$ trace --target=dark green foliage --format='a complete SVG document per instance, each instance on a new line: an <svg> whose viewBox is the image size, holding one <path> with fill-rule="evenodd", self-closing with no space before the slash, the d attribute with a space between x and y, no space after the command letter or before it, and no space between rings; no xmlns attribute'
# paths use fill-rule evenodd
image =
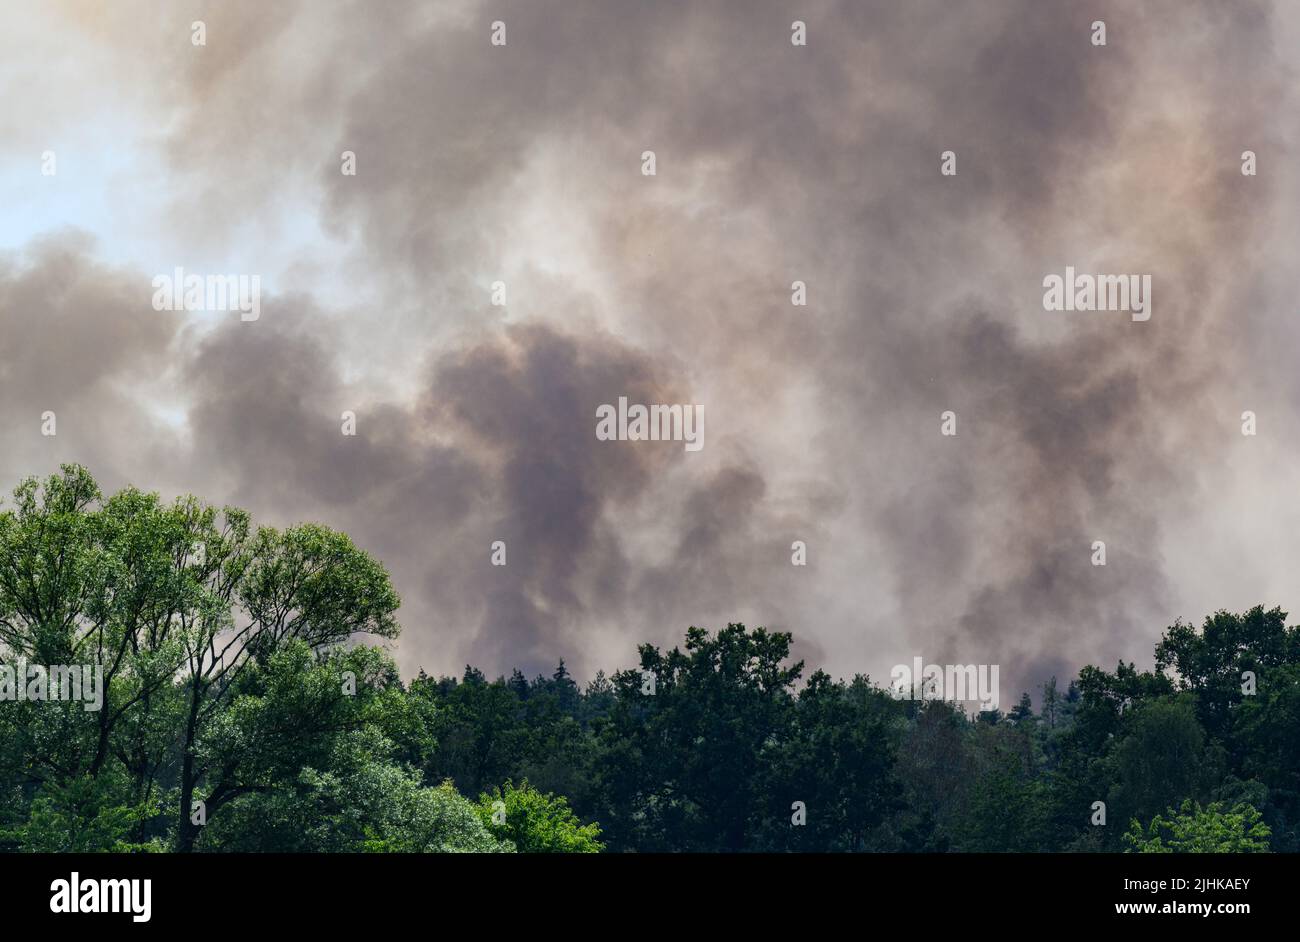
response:
<svg viewBox="0 0 1300 942"><path fill-rule="evenodd" d="M420 674L406 687L388 653L361 643L366 635L395 637L397 599L383 567L343 535L312 524L283 531L253 527L245 512L126 490L105 499L84 469L70 467L45 482L24 481L0 519L0 663L98 664L104 672L103 709L89 712L79 703L0 700L0 849L26 851L704 851L1294 851L1300 848L1300 633L1278 609L1214 614L1198 629L1178 621L1155 644L1155 669L1085 667L1062 691L1055 676L1042 685L1038 709L1027 692L1010 709L969 714L946 703L900 701L861 675L846 681L790 661L791 634L732 624L715 633L691 626L681 648L640 647L637 666L577 684L561 659L549 676L489 678L471 666L458 679ZM1098 802L1106 804L1106 826L1091 823Z"/></svg>

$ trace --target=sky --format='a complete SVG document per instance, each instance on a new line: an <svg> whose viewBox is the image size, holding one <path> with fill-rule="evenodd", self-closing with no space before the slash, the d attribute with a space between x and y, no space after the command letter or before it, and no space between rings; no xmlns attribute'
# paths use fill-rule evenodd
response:
<svg viewBox="0 0 1300 942"><path fill-rule="evenodd" d="M794 633L794 656L839 678L913 662L999 664L1005 700L1085 664L1149 663L1166 625L1260 604L1296 609L1300 546L1297 252L1300 247L1300 5L1281 0L1108 2L902 0L654 2L619 0L0 2L0 487L79 461L110 491L126 485L244 507L276 527L314 520L345 531L386 565L403 600L393 652L405 673L550 672L561 657L579 679L636 664L636 644L676 645L690 624L717 630L731 621ZM1045 310L1043 278L1066 271L1151 276L1153 314ZM705 443L598 440L595 410L623 396L633 403L701 405ZM185 272L259 276L262 314L154 309L154 276ZM492 565L493 542L506 543L506 566Z"/></svg>

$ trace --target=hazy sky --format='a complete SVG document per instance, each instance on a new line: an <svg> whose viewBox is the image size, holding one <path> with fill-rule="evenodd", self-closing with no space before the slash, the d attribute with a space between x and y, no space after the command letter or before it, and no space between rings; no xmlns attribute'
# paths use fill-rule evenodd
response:
<svg viewBox="0 0 1300 942"><path fill-rule="evenodd" d="M110 490L126 484L244 506L277 526L312 519L345 530L389 567L403 600L397 655L405 671L546 671L562 656L579 677L635 663L635 643L675 644L690 623L714 629L733 621L795 632L797 654L839 676L912 662L1001 664L1004 701L1050 675L1123 658L1146 664L1161 628L1223 608L1300 605L1299 146L1300 4L1259 0L1078 3L1048 0L645 3L641 0L0 2L0 472L5 486L78 460ZM1121 311L1044 311L1042 279L1070 265L1082 272L1152 276L1152 319L1138 323ZM703 405L706 445L596 440L596 407L616 400ZM152 278L180 266L190 273L259 275L262 313L154 311ZM490 565L492 541L506 541L508 565ZM791 305L792 281L807 283L807 306ZM807 543L807 566L790 564L794 540ZM1258 175L1242 175L1242 151L1256 152ZM357 413L357 435L341 434L342 411ZM57 436L41 435L44 411L57 413ZM957 413L957 435L939 434L946 410ZM806 23L807 46L792 45L792 21ZM942 152L956 153L956 176L941 174ZM1107 45L1093 45L1093 20L1105 20ZM1240 432L1245 410L1257 414L1257 435ZM1092 565L1095 540L1106 542L1107 566ZM505 46L491 45L493 21L505 22ZM342 152L356 153L356 175L341 173ZM506 305L490 303L494 281L506 283Z"/></svg>

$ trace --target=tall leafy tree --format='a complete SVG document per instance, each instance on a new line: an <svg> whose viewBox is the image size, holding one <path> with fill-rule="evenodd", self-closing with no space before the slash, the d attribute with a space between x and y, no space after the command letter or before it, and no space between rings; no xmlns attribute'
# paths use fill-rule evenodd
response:
<svg viewBox="0 0 1300 942"><path fill-rule="evenodd" d="M780 742L788 733L794 712L793 685L802 672L802 662L788 664L791 635L731 624L714 635L694 626L687 630L685 646L665 653L650 644L640 647L640 669L620 672L613 678L618 700L601 729L602 754L598 760L604 799L600 819L615 847L657 850L736 851L751 849L772 808L762 789Z"/></svg>

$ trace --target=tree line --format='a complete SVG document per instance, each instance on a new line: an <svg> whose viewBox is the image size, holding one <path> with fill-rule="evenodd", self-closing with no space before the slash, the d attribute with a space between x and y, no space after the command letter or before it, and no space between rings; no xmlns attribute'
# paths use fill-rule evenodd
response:
<svg viewBox="0 0 1300 942"><path fill-rule="evenodd" d="M471 666L459 678L420 675L404 683L389 653L366 639L396 637L398 598L382 565L341 534L321 526L255 527L244 511L126 489L105 498L85 468L66 465L57 476L22 481L0 519L0 663L96 666L102 673L102 704L7 696L0 670L0 849L11 851L568 852L666 852L1295 851L1300 848L1300 633L1279 609L1213 614L1198 627L1178 621L1160 634L1151 671L1120 662L1113 672L1089 665L1062 687L1054 677L1008 712L969 713L943 701L897 699L866 676L838 679L790 660L791 634L733 624L713 633L691 626L679 647L640 646L636 663L579 685L560 661L551 676L490 678Z"/></svg>

